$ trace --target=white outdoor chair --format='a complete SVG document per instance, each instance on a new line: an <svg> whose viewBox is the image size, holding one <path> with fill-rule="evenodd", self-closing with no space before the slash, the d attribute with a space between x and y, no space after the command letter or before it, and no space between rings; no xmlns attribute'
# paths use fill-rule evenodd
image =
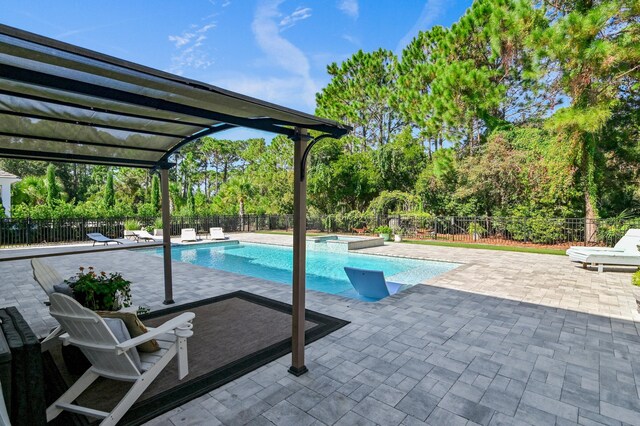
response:
<svg viewBox="0 0 640 426"><path fill-rule="evenodd" d="M215 240L222 240L226 239L225 234L224 236L223 228L219 227L211 227L210 230L210 239Z"/></svg>
<svg viewBox="0 0 640 426"><path fill-rule="evenodd" d="M197 234L195 229L193 228L185 228L181 230L181 241L197 241Z"/></svg>
<svg viewBox="0 0 640 426"><path fill-rule="evenodd" d="M54 286L64 284L64 280L58 273L58 272L47 263L38 258L31 259L31 263L34 278L49 297L55 292Z"/></svg>
<svg viewBox="0 0 640 426"><path fill-rule="evenodd" d="M566 252L572 262L582 263L584 268L588 265L598 268L598 272L603 272L604 265L627 266L640 266L640 251L637 249L640 244L640 229L629 229L626 233L616 244L613 248L607 247L588 247L574 246L569 248Z"/></svg>
<svg viewBox="0 0 640 426"><path fill-rule="evenodd" d="M154 236L145 230L141 230L137 231L132 231L135 236L137 241L143 240L146 241L160 242L163 241L163 237L159 236Z"/></svg>
<svg viewBox="0 0 640 426"><path fill-rule="evenodd" d="M51 305L50 313L61 325L66 332L61 337L64 345L73 345L79 347L92 365L66 392L47 409L47 423L55 418L64 410L97 418L104 419L99 425L115 425L166 366L173 357L177 355L179 380L188 375L187 338L193 335L191 322L196 315L190 312L184 313L172 319L140 336L131 339L124 335L125 341L120 342L105 320L94 312L81 306L76 300L62 294L55 293L50 296ZM72 404L99 376L120 381L129 381L135 383L110 413ZM138 353L135 346L155 338L161 347L159 351L152 353Z"/></svg>

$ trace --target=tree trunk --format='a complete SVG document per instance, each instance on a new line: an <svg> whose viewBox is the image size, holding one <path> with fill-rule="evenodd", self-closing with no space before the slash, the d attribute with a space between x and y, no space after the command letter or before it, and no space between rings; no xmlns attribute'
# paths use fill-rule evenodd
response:
<svg viewBox="0 0 640 426"><path fill-rule="evenodd" d="M584 182L585 218L585 245L596 241L597 225L595 220L598 216L596 204L597 196L596 189L596 185L594 180L595 176L595 137L588 135L583 135L582 169Z"/></svg>

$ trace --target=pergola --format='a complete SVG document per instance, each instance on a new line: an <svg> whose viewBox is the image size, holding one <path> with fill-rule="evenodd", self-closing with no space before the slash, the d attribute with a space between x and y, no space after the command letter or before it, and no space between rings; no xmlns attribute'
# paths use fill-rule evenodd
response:
<svg viewBox="0 0 640 426"><path fill-rule="evenodd" d="M174 166L170 156L185 145L202 137L236 127L243 127L286 135L294 140L294 200L292 364L289 371L298 375L307 371L304 363L306 191L305 164L309 150L315 141L325 137L340 138L351 129L338 123L192 80L0 24L0 157L36 160L73 162L159 170L161 178L165 293L165 303L173 303L170 239L169 187L168 170ZM313 139L308 136L308 130L318 131L319 136Z"/></svg>

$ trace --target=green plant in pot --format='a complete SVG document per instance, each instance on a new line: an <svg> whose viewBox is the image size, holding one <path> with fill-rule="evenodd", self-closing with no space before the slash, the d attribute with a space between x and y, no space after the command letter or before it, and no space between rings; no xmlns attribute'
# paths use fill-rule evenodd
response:
<svg viewBox="0 0 640 426"><path fill-rule="evenodd" d="M394 228L393 226L394 240L396 242L400 242L402 241L402 237L405 233L405 229L399 226L395 226Z"/></svg>
<svg viewBox="0 0 640 426"><path fill-rule="evenodd" d="M380 226L375 229L375 231L380 237L384 238L384 241L388 241L390 240L390 236L393 231L392 231L391 227L387 226Z"/></svg>
<svg viewBox="0 0 640 426"><path fill-rule="evenodd" d="M163 223L161 218L156 218L153 224L153 234L156 236L162 236L163 234Z"/></svg>
<svg viewBox="0 0 640 426"><path fill-rule="evenodd" d="M131 306L131 300L132 298L130 286L131 282L123 278L120 273L107 273L103 271L98 274L92 266L87 268L79 267L80 272L65 282L72 289L74 298L81 304L86 307L95 311L116 311L122 308Z"/></svg>
<svg viewBox="0 0 640 426"><path fill-rule="evenodd" d="M124 222L124 236L127 237L132 237L135 235L133 231L141 230L141 226L139 222L133 219L129 219Z"/></svg>

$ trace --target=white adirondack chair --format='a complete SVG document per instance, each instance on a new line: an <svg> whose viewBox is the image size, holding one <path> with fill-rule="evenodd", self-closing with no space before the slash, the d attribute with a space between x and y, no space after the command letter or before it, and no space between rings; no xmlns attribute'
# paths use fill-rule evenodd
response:
<svg viewBox="0 0 640 426"><path fill-rule="evenodd" d="M58 321L66 332L61 337L64 345L73 345L79 347L92 365L64 394L47 409L47 422L51 421L64 410L97 418L104 419L99 425L115 425L166 366L173 357L177 355L179 380L188 375L187 338L192 335L192 321L196 314L186 312L139 336L120 343L102 318L92 311L83 307L75 300L62 294L55 293L50 296L51 303L50 312ZM135 382L131 388L111 412L105 412L78 405L72 403L100 376L115 380ZM136 346L151 339L157 339L161 349L154 353L139 353L140 367L128 351L136 351Z"/></svg>
<svg viewBox="0 0 640 426"><path fill-rule="evenodd" d="M45 292L49 296L54 293L54 285L63 284L64 280L52 266L38 258L31 259L31 263L33 270L33 274L34 278L40 285Z"/></svg>

